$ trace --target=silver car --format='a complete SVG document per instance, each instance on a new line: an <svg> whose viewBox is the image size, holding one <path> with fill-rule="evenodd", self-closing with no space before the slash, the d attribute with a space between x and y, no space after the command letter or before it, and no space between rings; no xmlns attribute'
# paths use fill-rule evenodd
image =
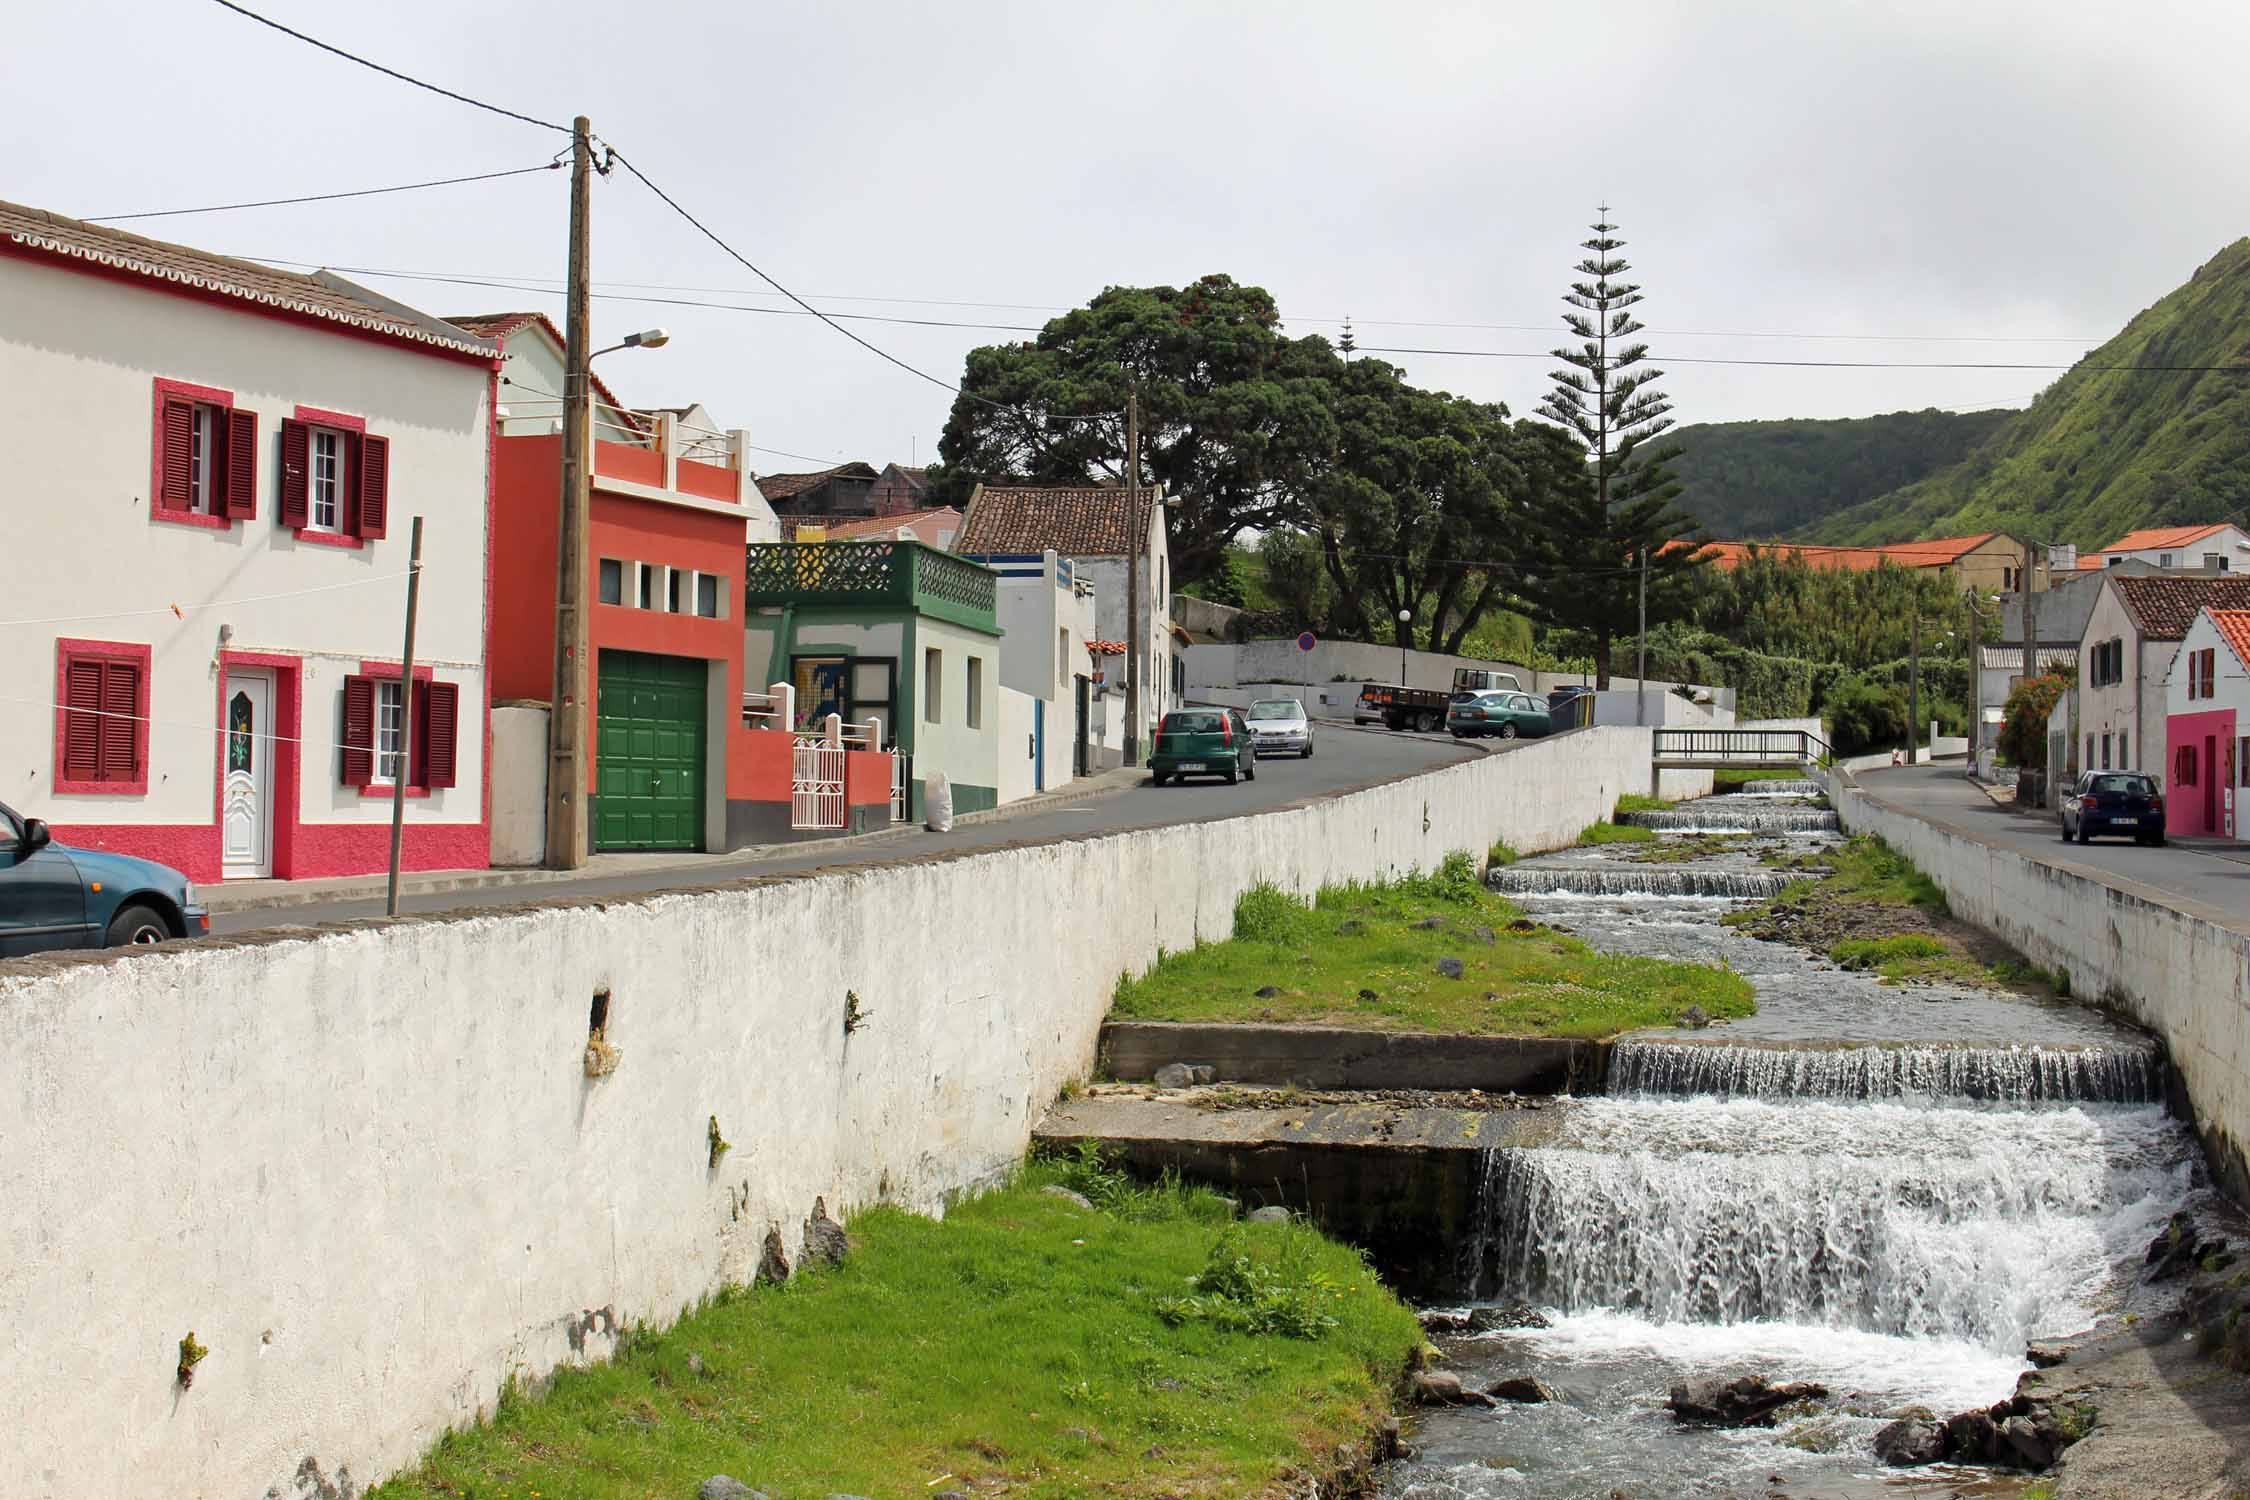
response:
<svg viewBox="0 0 2250 1500"><path fill-rule="evenodd" d="M1252 704L1246 714L1256 754L1261 757L1292 753L1302 758L1310 758L1314 750L1314 727L1302 703L1294 699L1257 701Z"/></svg>

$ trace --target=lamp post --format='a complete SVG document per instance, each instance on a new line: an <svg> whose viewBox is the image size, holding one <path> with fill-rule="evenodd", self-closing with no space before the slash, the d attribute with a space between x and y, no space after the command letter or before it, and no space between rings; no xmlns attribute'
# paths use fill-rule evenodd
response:
<svg viewBox="0 0 2250 1500"><path fill-rule="evenodd" d="M572 870L585 865L591 836L585 813L589 636L584 596L587 589L593 459L591 361L599 355L625 348L659 348L670 340L667 329L653 328L628 335L621 343L586 353L588 315L584 235L586 178L591 156L586 121L576 121L578 158L574 172L574 234L563 407L562 487L557 545L556 629L549 725L546 866Z"/></svg>
<svg viewBox="0 0 2250 1500"><path fill-rule="evenodd" d="M1397 619L1401 627L1400 637L1401 669L1400 685L1403 689L1408 686L1408 643L1412 613L1410 609L1402 608L1397 613Z"/></svg>

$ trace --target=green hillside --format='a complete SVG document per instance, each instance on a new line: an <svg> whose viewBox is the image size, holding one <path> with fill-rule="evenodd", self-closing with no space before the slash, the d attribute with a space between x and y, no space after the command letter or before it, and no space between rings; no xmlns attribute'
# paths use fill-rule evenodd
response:
<svg viewBox="0 0 2250 1500"><path fill-rule="evenodd" d="M1672 468L1685 487L1679 504L1702 523L1706 536L1725 539L1762 539L1788 535L1862 502L1920 480L1961 460L2012 414L2006 411L1951 413L1932 409L1853 419L1752 421L1685 426L1666 436L1684 450Z"/></svg>
<svg viewBox="0 0 2250 1500"><path fill-rule="evenodd" d="M1995 530L2095 548L2136 527L2223 520L2250 507L2250 238L2230 244L2179 288L2134 318L2121 333L2084 359L1958 464L1805 529L1801 541L1869 543ZM2241 371L2150 368L2240 365Z"/></svg>

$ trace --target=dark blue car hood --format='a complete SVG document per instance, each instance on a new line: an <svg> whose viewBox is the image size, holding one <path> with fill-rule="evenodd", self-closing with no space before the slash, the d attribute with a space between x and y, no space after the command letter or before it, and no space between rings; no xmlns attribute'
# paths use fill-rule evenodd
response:
<svg viewBox="0 0 2250 1500"><path fill-rule="evenodd" d="M104 851L92 850L58 843L52 846L65 852L85 880L102 882L108 891L121 894L133 890L153 890L164 893L176 903L183 905L187 879L180 871L156 861Z"/></svg>

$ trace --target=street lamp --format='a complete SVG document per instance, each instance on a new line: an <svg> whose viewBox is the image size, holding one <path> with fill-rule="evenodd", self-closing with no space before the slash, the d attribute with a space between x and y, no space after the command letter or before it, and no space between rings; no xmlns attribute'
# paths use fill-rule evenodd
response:
<svg viewBox="0 0 2250 1500"><path fill-rule="evenodd" d="M626 335L620 343L594 351L589 360L604 354L627 348L658 348L669 342L670 336L668 329L657 327Z"/></svg>
<svg viewBox="0 0 2250 1500"><path fill-rule="evenodd" d="M1400 684L1402 688L1408 686L1408 631L1412 618L1412 611L1402 607L1397 614L1397 619L1401 626L1401 675Z"/></svg>

